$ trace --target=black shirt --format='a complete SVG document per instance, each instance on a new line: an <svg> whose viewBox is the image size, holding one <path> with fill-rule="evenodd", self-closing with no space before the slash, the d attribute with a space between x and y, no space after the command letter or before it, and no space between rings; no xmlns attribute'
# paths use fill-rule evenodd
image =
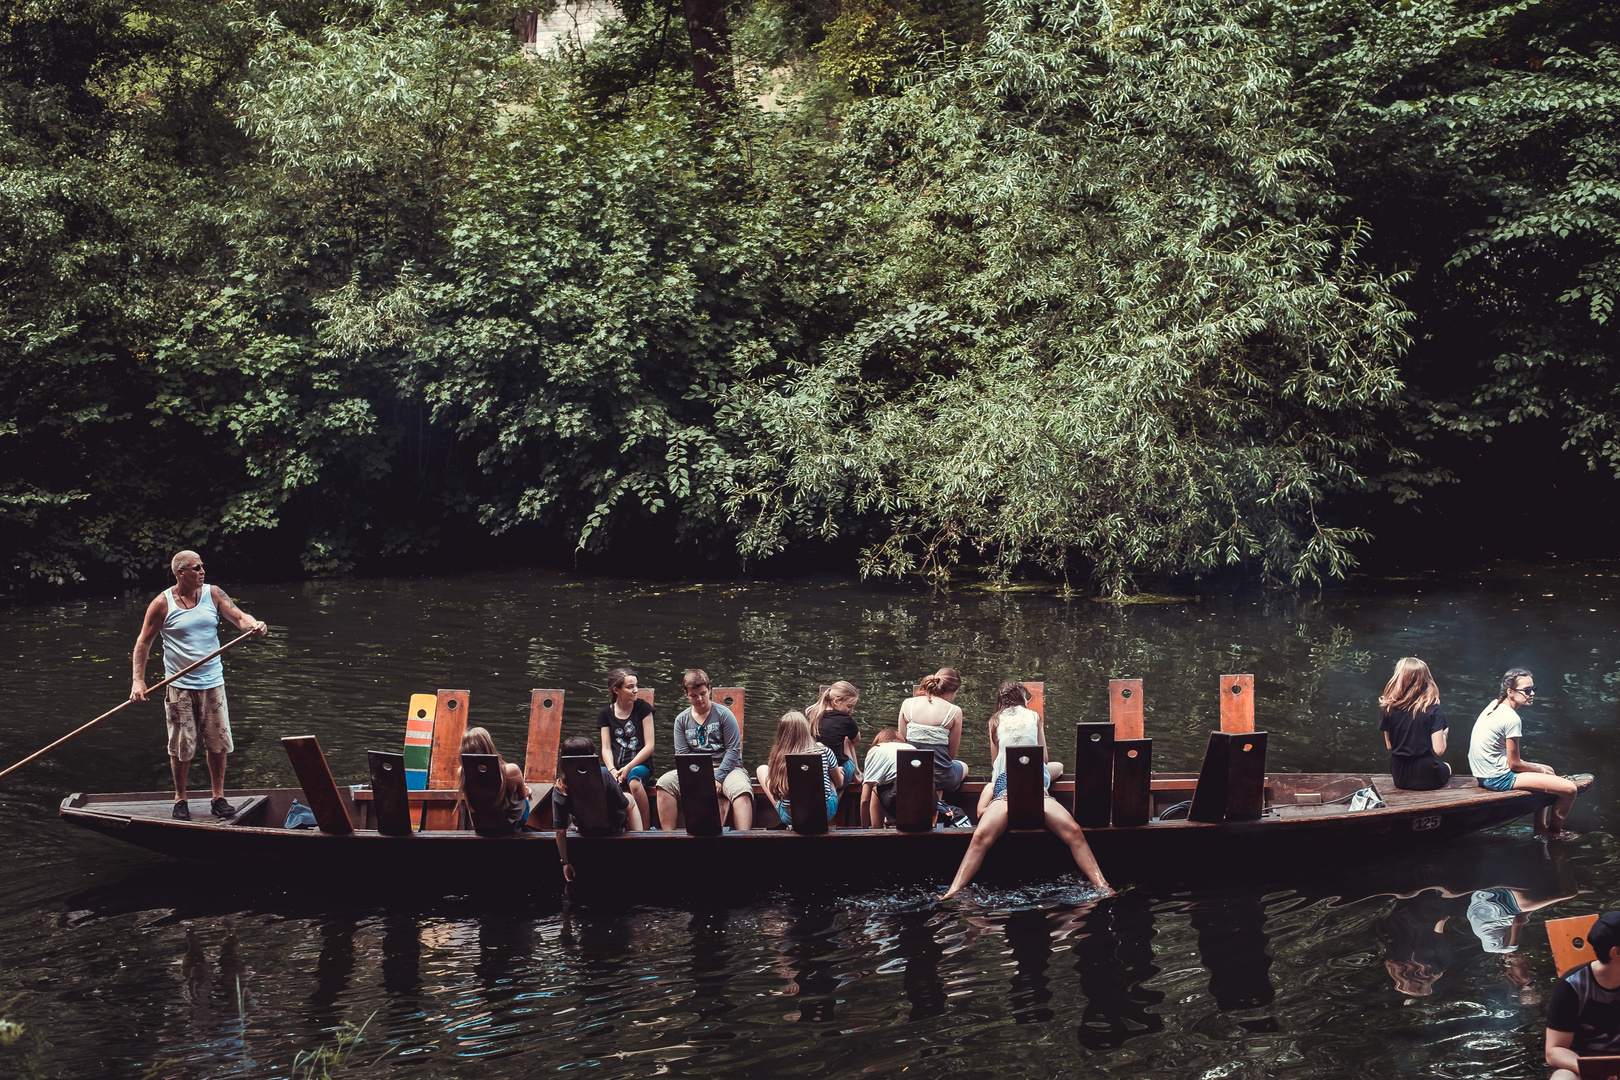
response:
<svg viewBox="0 0 1620 1080"><path fill-rule="evenodd" d="M1427 709L1415 712L1407 710L1390 710L1381 717L1379 729L1389 734L1391 771L1397 787L1406 790L1428 790L1444 785L1444 778L1437 775L1445 770L1437 769L1438 757L1434 754L1431 738L1433 732L1446 730L1448 726L1443 707L1437 703Z"/></svg>
<svg viewBox="0 0 1620 1080"><path fill-rule="evenodd" d="M1601 986L1592 972L1592 962L1587 962L1557 981L1549 1006L1546 1027L1551 1030L1574 1033L1573 1048L1578 1056L1620 1055L1620 989L1610 990Z"/></svg>
<svg viewBox="0 0 1620 1080"><path fill-rule="evenodd" d="M629 800L608 770L603 766L602 777L606 807L614 816L614 831L625 831L628 823L627 811ZM571 795L565 794L559 787L552 790L553 827L563 831L575 817Z"/></svg>
<svg viewBox="0 0 1620 1080"><path fill-rule="evenodd" d="M859 728L850 714L828 710L819 717L817 741L831 749L840 766L850 759L845 748L845 738L859 742Z"/></svg>
<svg viewBox="0 0 1620 1080"><path fill-rule="evenodd" d="M603 708L599 714L599 728L608 729L609 734L603 738L605 743L609 738L614 748L614 768L621 768L628 764L643 747L643 719L653 713L653 707L643 699L637 698L632 708L630 717L622 720L617 717L611 703Z"/></svg>

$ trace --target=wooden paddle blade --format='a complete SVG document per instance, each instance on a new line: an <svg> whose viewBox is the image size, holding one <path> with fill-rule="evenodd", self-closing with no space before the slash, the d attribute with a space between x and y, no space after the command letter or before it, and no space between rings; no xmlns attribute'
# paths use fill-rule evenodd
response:
<svg viewBox="0 0 1620 1080"><path fill-rule="evenodd" d="M378 833L389 836L409 836L413 834L405 755L380 751L367 751L368 766L371 782L373 811L376 817Z"/></svg>
<svg viewBox="0 0 1620 1080"><path fill-rule="evenodd" d="M1254 678L1252 674L1220 676L1220 701L1221 731L1233 734L1254 732Z"/></svg>
<svg viewBox="0 0 1620 1080"><path fill-rule="evenodd" d="M281 741L293 766L306 802L313 812L320 831L334 835L348 835L354 832L353 822L343 799L333 778L317 738L312 735L283 737Z"/></svg>
<svg viewBox="0 0 1620 1080"><path fill-rule="evenodd" d="M1119 740L1136 740L1144 737L1144 712L1143 683L1141 679L1111 679L1109 687L1110 718L1115 728L1115 738Z"/></svg>

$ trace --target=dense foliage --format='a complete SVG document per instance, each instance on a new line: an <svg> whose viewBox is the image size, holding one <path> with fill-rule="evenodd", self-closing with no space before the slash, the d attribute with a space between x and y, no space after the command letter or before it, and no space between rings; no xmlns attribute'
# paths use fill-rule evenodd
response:
<svg viewBox="0 0 1620 1080"><path fill-rule="evenodd" d="M1613 308L1620 277L1620 50L1613 2L1102 0L639 0L589 42L537 57L514 40L511 7L413 2L290 6L253 0L6 0L0 4L0 381L0 566L10 584L146 572L181 544L299 562L314 574L467 550L493 535L563 538L556 548L611 551L631 537L734 561L833 544L875 574L1048 573L1078 586L1128 592L1145 576L1242 567L1279 582L1316 581L1351 567L1370 496L1407 501L1465 457L1448 449L1526 421L1557 426L1570 468L1620 475Z"/></svg>

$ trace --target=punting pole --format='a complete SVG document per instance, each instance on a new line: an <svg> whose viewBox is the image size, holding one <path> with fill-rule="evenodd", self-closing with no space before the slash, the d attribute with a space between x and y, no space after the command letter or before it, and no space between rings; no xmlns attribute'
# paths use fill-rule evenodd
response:
<svg viewBox="0 0 1620 1080"><path fill-rule="evenodd" d="M46 754L134 703L134 699L126 699L124 702L36 752L0 772L0 779ZM254 631L248 631L202 658L148 688L148 694L165 686L254 635Z"/></svg>

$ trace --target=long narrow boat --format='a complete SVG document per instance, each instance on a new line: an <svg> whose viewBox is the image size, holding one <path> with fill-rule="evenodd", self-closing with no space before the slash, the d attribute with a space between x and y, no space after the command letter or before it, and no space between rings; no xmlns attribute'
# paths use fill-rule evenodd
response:
<svg viewBox="0 0 1620 1080"><path fill-rule="evenodd" d="M1213 823L1173 820L1087 829L1087 837L1111 881L1151 880L1302 864L1344 863L1399 853L1513 821L1553 801L1544 792L1483 790L1469 777L1455 777L1446 788L1429 792L1399 792L1388 774L1270 774L1265 781L1271 807L1260 820ZM359 828L344 836L282 827L292 800L308 798L300 788L230 791L243 810L231 821L173 821L169 793L72 794L60 806L65 821L174 858L198 860L355 878L424 876L437 882L512 882L514 875L527 875L537 888L562 883L552 831L539 831L493 840L467 830L416 831L404 837L377 833L368 801L340 788ZM945 827L915 834L891 829L839 829L817 836L759 828L715 837L692 836L678 830L569 838L569 854L583 882L644 887L647 882L713 882L728 887L744 879L763 885L815 882L948 882L969 841L971 830ZM1049 832L1013 830L991 851L981 881L1055 879L1075 871L1068 851ZM1293 805L1288 795L1305 789L1332 800L1369 785L1383 797L1384 808L1351 812L1344 805ZM1155 814L1187 798L1197 780L1193 774L1156 774ZM1056 795L1072 797L1073 785L1060 783Z"/></svg>
<svg viewBox="0 0 1620 1080"><path fill-rule="evenodd" d="M1221 676L1221 731L1213 732L1200 773L1152 773L1151 739L1143 738L1141 680L1112 680L1109 722L1076 724L1070 778L1052 784L1052 794L1075 814L1110 881L1175 880L1378 859L1514 821L1554 802L1550 793L1527 790L1491 791L1462 775L1435 792L1399 791L1387 773L1265 773L1266 733L1253 730L1253 676ZM550 817L549 780L574 767L582 781L597 783L595 759L558 759L564 693L558 689L532 692L525 776L541 795L528 832L492 839L473 832L451 786L457 766L477 760L457 754L469 707L465 690L412 697L406 754L369 752L371 787L336 785L314 736L283 738L301 787L228 791L240 811L230 820L174 821L169 793L72 794L60 804L64 821L173 857L352 880L406 879L508 887L522 874L537 888L562 882ZM775 887L811 883L942 883L950 879L972 835L968 828L933 827L932 783L920 752L901 752L898 828L855 828L860 813L848 793L833 831L788 832L756 785L754 830L720 833L708 757L682 758L682 769L702 770L682 808L688 826L610 836L569 834L568 851L582 883L643 888L648 884ZM1009 808L1015 827L992 849L979 878L984 881L1054 880L1076 871L1067 849L1039 824L1041 758L1008 748ZM320 830L288 830L283 824L295 798L314 809ZM953 797L969 814L986 780L971 777ZM717 688L713 693L742 720L746 695L741 688ZM1044 685L1030 682L1031 707L1045 714ZM1353 809L1352 795L1367 788L1377 797L1369 808ZM413 754L412 739L433 744L431 758ZM413 768L429 789L406 790ZM803 782L819 793L819 774Z"/></svg>

